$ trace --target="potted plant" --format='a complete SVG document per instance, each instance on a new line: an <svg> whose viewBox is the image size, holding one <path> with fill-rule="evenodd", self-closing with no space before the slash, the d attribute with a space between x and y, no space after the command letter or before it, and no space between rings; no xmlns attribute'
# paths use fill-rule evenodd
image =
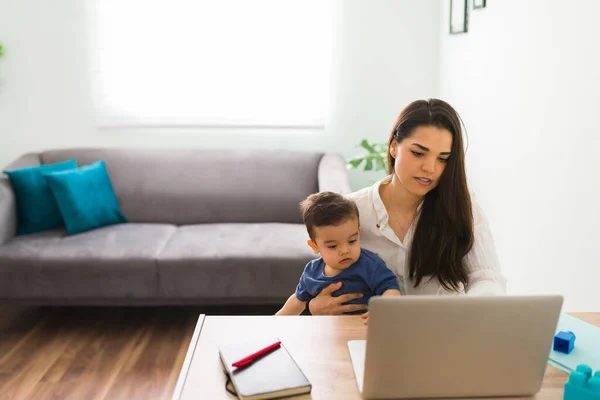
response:
<svg viewBox="0 0 600 400"><path fill-rule="evenodd" d="M387 143L374 143L370 142L366 139L363 139L359 145L366 153L355 157L349 160L347 163L348 168L366 171L387 171Z"/></svg>

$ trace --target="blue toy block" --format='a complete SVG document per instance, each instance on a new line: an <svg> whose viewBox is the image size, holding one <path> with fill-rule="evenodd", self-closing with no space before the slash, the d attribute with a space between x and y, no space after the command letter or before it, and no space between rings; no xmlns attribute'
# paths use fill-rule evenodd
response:
<svg viewBox="0 0 600 400"><path fill-rule="evenodd" d="M592 376L592 369L587 365L581 364L577 366L576 371L571 372L569 379L565 385L563 400L600 400L600 370L595 372L594 376Z"/></svg>
<svg viewBox="0 0 600 400"><path fill-rule="evenodd" d="M566 332L561 330L554 338L554 342L553 349L556 351L568 354L573 350L576 337L574 333L570 331Z"/></svg>

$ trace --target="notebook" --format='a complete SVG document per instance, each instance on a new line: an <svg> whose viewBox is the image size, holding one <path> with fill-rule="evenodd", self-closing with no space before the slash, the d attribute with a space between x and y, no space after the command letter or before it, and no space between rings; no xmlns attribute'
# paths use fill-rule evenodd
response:
<svg viewBox="0 0 600 400"><path fill-rule="evenodd" d="M575 370L578 364L586 364L594 369L600 369L600 328L583 321L565 313L561 313L556 332L563 331L572 331L576 336L574 348L570 354L566 354L551 350L548 363L568 373Z"/></svg>
<svg viewBox="0 0 600 400"><path fill-rule="evenodd" d="M270 399L308 393L311 393L312 386L298 365L283 344L278 348L261 357L248 366L239 368L233 367L231 364L280 340L276 338L248 341L218 346L221 359L226 373L229 377L239 400L255 400Z"/></svg>

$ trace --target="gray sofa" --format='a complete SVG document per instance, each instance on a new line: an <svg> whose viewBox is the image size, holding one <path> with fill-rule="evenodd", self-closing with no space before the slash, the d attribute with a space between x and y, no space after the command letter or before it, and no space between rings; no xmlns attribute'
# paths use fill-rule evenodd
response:
<svg viewBox="0 0 600 400"><path fill-rule="evenodd" d="M128 223L106 227L71 236L61 229L15 237L16 223L15 196L7 176L0 177L0 303L61 305L276 304L286 299L294 290L304 266L314 255L306 243L307 236L297 204L310 193L326 190L347 193L350 189L344 159L332 154L256 150L252 151L230 150L223 151L167 149L64 149L24 155L5 168L10 169L76 159L79 166L104 159L119 202Z"/></svg>

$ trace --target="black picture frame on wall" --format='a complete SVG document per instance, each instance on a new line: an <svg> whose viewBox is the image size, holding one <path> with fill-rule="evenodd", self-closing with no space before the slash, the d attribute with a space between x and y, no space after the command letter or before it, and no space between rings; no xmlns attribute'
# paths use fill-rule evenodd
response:
<svg viewBox="0 0 600 400"><path fill-rule="evenodd" d="M465 33L468 31L468 0L450 0L450 34L454 34Z"/></svg>
<svg viewBox="0 0 600 400"><path fill-rule="evenodd" d="M486 7L486 0L473 0L473 9L482 9Z"/></svg>

